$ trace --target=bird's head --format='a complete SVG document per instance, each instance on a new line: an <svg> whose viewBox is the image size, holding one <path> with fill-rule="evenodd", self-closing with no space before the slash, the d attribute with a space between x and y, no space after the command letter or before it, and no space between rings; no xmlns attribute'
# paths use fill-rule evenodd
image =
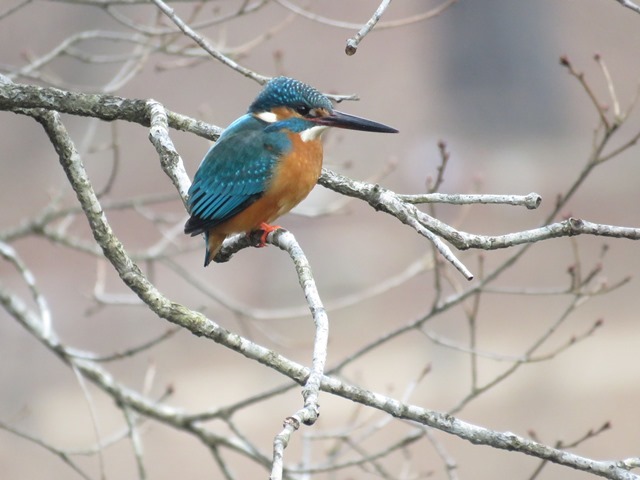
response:
<svg viewBox="0 0 640 480"><path fill-rule="evenodd" d="M397 130L383 124L334 110L331 101L324 95L309 85L287 77L276 77L267 83L264 88L249 107L249 113L265 122L273 124L280 122L286 122L283 126L299 133L308 139L316 139L325 130L329 127L335 127L356 130L387 133L396 133Z"/></svg>

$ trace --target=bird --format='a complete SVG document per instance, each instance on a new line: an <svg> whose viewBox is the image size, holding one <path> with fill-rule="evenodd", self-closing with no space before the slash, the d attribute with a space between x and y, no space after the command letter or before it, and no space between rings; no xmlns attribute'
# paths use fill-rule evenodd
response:
<svg viewBox="0 0 640 480"><path fill-rule="evenodd" d="M335 110L329 98L311 86L289 77L275 77L266 83L262 90L249 106L247 113L230 124L206 153L195 174L193 182L188 191L187 209L190 216L184 227L184 233L193 236L204 234L206 246L204 266L208 266L218 253L225 239L232 234L262 231L260 246L264 246L269 233L281 227L270 223L288 212L306 197L316 184L321 172L323 156L321 136L329 127L384 133L397 133L396 128Z"/></svg>

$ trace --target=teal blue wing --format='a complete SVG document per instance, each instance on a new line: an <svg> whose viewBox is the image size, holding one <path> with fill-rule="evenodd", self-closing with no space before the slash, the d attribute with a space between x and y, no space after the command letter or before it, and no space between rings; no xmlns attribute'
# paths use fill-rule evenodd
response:
<svg viewBox="0 0 640 480"><path fill-rule="evenodd" d="M195 235L202 233L231 218L248 207L262 196L267 188L277 161L290 144L287 135L280 132L264 133L265 123L247 114L229 126L206 154L194 178L193 184L189 190L188 208L191 216L185 225L185 233Z"/></svg>

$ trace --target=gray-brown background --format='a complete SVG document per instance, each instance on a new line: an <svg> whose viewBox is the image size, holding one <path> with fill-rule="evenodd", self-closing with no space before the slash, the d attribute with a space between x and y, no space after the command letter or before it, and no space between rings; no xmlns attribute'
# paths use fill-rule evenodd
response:
<svg viewBox="0 0 640 480"><path fill-rule="evenodd" d="M299 18L240 61L261 74L288 74L325 91L360 94L361 102L341 104L339 109L394 125L401 133L394 136L335 131L328 136L325 164L360 180L374 176L393 160L398 167L380 183L401 193L420 192L438 164L437 140L446 139L452 154L442 192L527 193L535 190L545 199L539 211L508 207L438 208L439 218L470 232L496 234L536 227L587 160L597 116L586 95L557 61L565 53L586 73L600 98L608 102L605 83L591 56L598 51L609 66L623 106L635 95L639 76L640 17L612 0L527 1L523 0L462 0L438 18L399 29L382 30L367 37L354 57L344 55L344 41L355 32L326 26ZM549 362L527 366L459 414L466 421L524 435L532 428L543 442L570 441L610 420L614 429L580 446L577 453L596 458L620 458L640 455L638 282L636 278L619 290L589 302L563 326L548 349L587 329L599 317L606 321L597 334ZM427 241L393 219L352 201L335 216L314 218L290 215L278 222L295 234L311 261L322 298L328 304L400 273L429 248ZM74 375L2 311L0 315L0 418L63 448L81 448L96 442L87 405ZM141 308L111 307L88 315L97 260L33 238L13 245L34 272L51 305L56 329L65 343L101 353L124 349L166 329L166 325ZM193 410L227 404L281 381L274 373L214 344L183 334L127 363L108 366L124 383L140 389L149 364L156 369L154 393L170 382L177 389L169 403ZM31 119L0 112L1 230L39 212L51 198L62 192L67 203L74 200L53 151L40 127ZM212 60L190 68L157 71L154 66L174 59L156 58L117 95L156 99L175 111L224 126L243 113L260 87ZM466 355L451 353L415 334L393 343L348 371L360 385L399 396L427 363L433 370L411 397L411 403L445 411L467 392L469 369ZM286 255L273 248L243 252L230 262L203 270L201 239L180 239L195 249L177 260L227 298L261 309L301 306L304 301ZM77 30L122 29L98 9L61 2L36 2L0 23L0 63L22 66L25 55L41 55ZM432 275L424 274L359 306L332 310L329 365L381 334L426 312L432 301ZM481 305L479 349L516 356L560 314L568 298L486 295ZM602 224L638 226L639 150L633 149L594 173L565 212ZM248 324L160 267L153 276L160 289L176 301L200 309L227 328L242 332L300 362L309 362L312 330L309 317ZM151 421L145 436L145 457L150 479L219 478L208 452L186 436ZM172 191L143 127L120 123L121 165L110 199ZM496 283L503 287L560 288L568 284L567 268L574 260L569 239L544 242ZM537 464L535 460L466 443L443 435L441 439L459 464L460 478L527 478ZM74 474L50 453L0 430L0 479L74 478ZM266 451L283 418L301 403L296 391L260 409L246 410L239 423L254 430L253 439ZM287 15L274 4L260 13L205 32L213 39L224 38L227 45L243 44ZM48 69L78 89L89 89L115 73L115 66L93 67L62 58ZM108 217L131 252L156 242L158 233L137 214L115 212ZM612 239L603 274L612 283L639 270L638 244ZM377 3L330 1L316 7L324 16L357 22L367 19ZM173 131L172 136L191 176L209 145L204 139ZM126 478L135 473L129 446L125 442L105 452L107 477ZM353 405L323 396L319 428L337 428L352 414ZM461 310L450 312L428 326L439 335L465 343L467 332ZM110 400L92 389L104 437L120 430L124 422ZM107 181L112 163L110 152L85 152L84 159L97 189ZM445 478L439 461L426 443L413 451L419 471L435 470L437 478ZM585 269L595 264L603 238L578 238ZM393 3L385 19L405 17L436 3L408 1ZM66 118L71 132L80 148L92 123L85 118ZM26 290L7 263L0 263L1 283L26 295ZM308 211L339 198L318 186L303 208ZM542 478L587 478L582 474L551 466ZM487 269L498 264L509 252L484 253ZM482 361L481 378L488 379L502 364ZM97 144L109 141L110 125L98 124ZM640 127L636 114L621 134L621 140ZM182 207L176 200L165 205L179 223ZM110 292L127 294L112 276L107 285ZM460 255L477 272L476 252ZM89 238L87 227L79 220L71 230ZM139 7L139 21L147 21L150 9ZM253 466L244 475L267 475ZM274 67L275 51L281 52L281 67ZM287 458L296 460L297 443Z"/></svg>

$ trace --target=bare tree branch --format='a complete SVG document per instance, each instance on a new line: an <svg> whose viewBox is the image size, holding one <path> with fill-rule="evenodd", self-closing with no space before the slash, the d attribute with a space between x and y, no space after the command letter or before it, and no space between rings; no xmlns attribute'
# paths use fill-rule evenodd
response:
<svg viewBox="0 0 640 480"><path fill-rule="evenodd" d="M634 3L629 0L615 0L623 6L632 10L637 13L640 13L640 6Z"/></svg>
<svg viewBox="0 0 640 480"><path fill-rule="evenodd" d="M311 12L288 0L275 0L283 7L305 18L329 26L352 30L362 28L361 24L328 18L318 14ZM442 4L432 9L409 17L396 20L383 21L376 23L376 29L378 30L401 27L433 18L441 13L459 0L445 0Z"/></svg>
<svg viewBox="0 0 640 480"><path fill-rule="evenodd" d="M239 64L230 58L224 55L212 47L209 42L199 35L192 29L181 19L177 16L174 10L161 0L152 0L155 5L169 18L175 23L177 27L198 44L201 48L207 52L213 57L229 67L245 76L254 80L260 84L265 84L269 77L262 76Z"/></svg>
<svg viewBox="0 0 640 480"><path fill-rule="evenodd" d="M392 0L383 0L372 16L353 37L347 40L347 44L345 48L345 53L350 56L355 54L361 40L374 28L388 7Z"/></svg>
<svg viewBox="0 0 640 480"><path fill-rule="evenodd" d="M40 87L33 85L14 84L10 82L2 83L0 80L0 110L12 111L23 114L25 109L36 108L41 108L69 114L98 118L105 121L123 120L150 127L150 118L147 100L133 100L111 95L89 94L65 91L50 87ZM187 131L212 140L218 137L222 129L167 110L168 125L172 128L183 131Z"/></svg>
<svg viewBox="0 0 640 480"><path fill-rule="evenodd" d="M452 416L404 403L384 395L355 386L331 377L324 377L321 386L322 390L385 412L394 417L414 421L450 433L474 444L488 445L500 449L522 453L614 480L638 480L640 476L627 472L627 465L634 461L595 461L524 438L510 432L497 432L465 422ZM186 418L183 413L175 409L142 400L137 394L114 382L108 373L89 361L74 360L74 364L85 375L101 387L108 390L114 397L148 416L177 425L183 425ZM235 350L243 345L246 350L240 353L259 352L262 348L236 335L229 337L225 335L217 336L219 327L195 312L190 312L183 307L174 304L164 311L168 321L181 324L195 333L225 342L225 338L231 340ZM70 359L61 345L54 341L40 336L40 321L15 298L0 288L0 303L16 318L22 322L46 343L66 361ZM258 361L297 381L308 375L309 370L295 363L271 353ZM188 430L209 441L212 434L192 424L187 424ZM243 447L224 438L216 437L215 441L220 442L239 452L243 452ZM161 296L149 300L155 305L164 305L168 300Z"/></svg>

